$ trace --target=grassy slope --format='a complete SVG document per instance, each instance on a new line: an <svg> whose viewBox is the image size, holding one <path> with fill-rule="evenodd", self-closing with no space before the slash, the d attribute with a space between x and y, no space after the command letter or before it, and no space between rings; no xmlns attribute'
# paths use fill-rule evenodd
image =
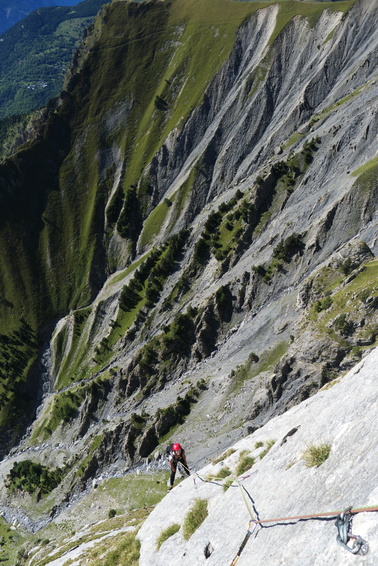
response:
<svg viewBox="0 0 378 566"><path fill-rule="evenodd" d="M32 535L21 528L13 529L1 519L0 524L0 536L3 542L0 552L1 563L5 566L27 563L20 557L29 554L28 564L31 560L35 566L46 566L54 560L60 559L65 563L64 554L81 545L93 541L93 547L81 550L85 555L86 563L96 566L123 564L130 566L139 562L130 562L128 554L124 553L118 562L114 552L121 552L122 543L129 537L124 531L117 535L117 530L128 526L137 528L153 508L166 495L167 470L143 475L130 474L123 477L105 480L100 486L78 502L78 503L60 524L50 523L42 530ZM54 503L54 492L38 500L27 495L17 501L17 505L29 515L34 516L47 511ZM83 525L83 517L86 517L87 529L78 536ZM102 514L98 514L98 504L102 509ZM85 560L83 554L80 560Z"/></svg>
<svg viewBox="0 0 378 566"><path fill-rule="evenodd" d="M271 2L240 3L229 0L177 0L173 2L146 4L115 3L105 7L95 24L96 39L85 53L81 74L69 88L70 92L58 113L52 116L40 140L26 147L15 157L0 167L0 182L4 188L1 194L0 231L0 251L3 268L0 278L0 313L4 332L10 332L21 314L37 330L51 319L88 303L105 276L106 259L96 260L104 230L104 207L113 178L107 179L108 171L100 166L100 155L104 148L120 147L126 163L124 187L139 181L142 171L162 144L167 133L175 126L180 126L191 110L201 102L204 91L212 77L229 55L236 31L247 16ZM288 1L282 3L275 34L296 14L319 15L325 7L336 10L351 3L309 4ZM132 106L127 118L120 119L105 135L99 124L104 117L113 113L126 99ZM155 103L157 95L167 102L167 110L157 109ZM143 195L146 205L148 209L148 195Z"/></svg>
<svg viewBox="0 0 378 566"><path fill-rule="evenodd" d="M98 40L92 45L83 67L87 85L80 83L73 89L72 95L81 110L80 115L82 119L77 129L85 132L86 142L84 160L79 171L76 165L77 151L72 151L65 163L61 175L61 184L68 189L63 192L73 201L60 203L68 212L63 216L67 224L63 232L65 239L76 243L60 252L67 255L63 264L72 266L69 270L73 288L79 289L78 281L83 267L91 258L94 243L91 239L91 221L96 200L98 180L96 156L103 142L95 125L126 97L132 106L126 122L120 121L105 140L107 146L114 144L121 147L127 164L124 182L125 189L140 180L141 172L162 144L167 134L173 127L181 125L191 110L201 102L204 92L212 77L229 55L237 29L247 16L271 3L264 2L244 3L227 0L210 0L206 2L195 0L176 0L175 2L145 6L127 5L117 2L105 10L102 20L105 27L97 20L95 27ZM277 23L276 31L284 26L295 14L319 15L324 6L310 5L290 1L281 3L283 16ZM162 213L166 212L166 204L161 204L165 211L156 210L147 221L143 239L149 240L149 231L157 231L155 216L159 216L159 225L163 222ZM62 272L54 267L51 271L51 293L58 287ZM167 101L168 111L156 109L155 102L157 95ZM71 190L78 182L86 186L85 197ZM70 252L72 248L84 254L78 263ZM62 293L70 291L66 286ZM205 62L203 56L205 51L207 55ZM89 97L85 88L89 88ZM75 215L69 213L74 209Z"/></svg>
<svg viewBox="0 0 378 566"><path fill-rule="evenodd" d="M176 126L180 127L187 116L202 100L205 89L216 72L228 57L232 47L236 31L247 16L275 2L235 2L231 0L176 0L171 6L166 1L163 6L155 6L145 13L143 19L125 19L125 9L114 5L106 21L108 26L113 28L113 34L101 34L96 53L89 58L90 74L96 87L92 94L89 115L94 117L105 112L121 92L127 92L130 99L138 102L132 107L130 120L135 126L116 140L124 149L129 166L126 173L125 186L136 183L142 171L162 144L167 134ZM295 15L300 14L313 19L318 17L325 8L332 10L346 10L352 2L317 4L307 4L292 0L281 2L279 16L274 34L274 38ZM158 95L167 102L167 111L156 110L154 102ZM106 90L106 99L102 76L113 82L111 94ZM160 22L158 29L151 24L156 21ZM127 53L127 58L121 57L119 52ZM139 71L138 76L134 72L136 64Z"/></svg>

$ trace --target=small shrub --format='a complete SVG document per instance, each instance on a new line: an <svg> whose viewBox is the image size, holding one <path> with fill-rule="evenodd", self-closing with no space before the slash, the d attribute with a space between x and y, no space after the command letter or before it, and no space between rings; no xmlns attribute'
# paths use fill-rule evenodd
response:
<svg viewBox="0 0 378 566"><path fill-rule="evenodd" d="M258 275L262 277L264 277L266 274L266 268L263 266L265 265L259 264L261 265L253 266L252 265L252 270Z"/></svg>
<svg viewBox="0 0 378 566"><path fill-rule="evenodd" d="M223 467L217 474L210 474L206 477L206 481L220 480L224 479L228 477L232 474L231 470L227 467Z"/></svg>
<svg viewBox="0 0 378 566"><path fill-rule="evenodd" d="M353 271L354 267L350 258L348 258L339 266L339 270L346 276L350 274Z"/></svg>
<svg viewBox="0 0 378 566"><path fill-rule="evenodd" d="M196 499L192 508L188 513L185 518L183 526L183 536L185 540L188 540L193 534L201 525L208 515L208 503L206 499Z"/></svg>
<svg viewBox="0 0 378 566"><path fill-rule="evenodd" d="M273 257L277 259L282 260L285 262L289 262L292 257L297 253L302 251L304 247L301 234L294 233L287 238L287 239L280 241L278 245L274 248L273 253Z"/></svg>
<svg viewBox="0 0 378 566"><path fill-rule="evenodd" d="M235 471L236 471L236 475L239 476L243 474L252 467L255 461L253 457L248 456L248 451L245 450L240 453L239 458L238 464Z"/></svg>
<svg viewBox="0 0 378 566"><path fill-rule="evenodd" d="M224 467L218 472L217 476L218 478L223 479L231 475L231 471L228 467Z"/></svg>
<svg viewBox="0 0 378 566"><path fill-rule="evenodd" d="M176 523L171 525L163 531L160 535L157 540L156 547L157 545L157 550L159 550L162 544L169 538L178 532L180 528L179 524Z"/></svg>
<svg viewBox="0 0 378 566"><path fill-rule="evenodd" d="M333 325L334 329L342 335L347 335L351 333L353 329L353 325L352 324L348 319L346 314L344 313L340 313L335 319Z"/></svg>
<svg viewBox="0 0 378 566"><path fill-rule="evenodd" d="M203 266L206 264L210 257L209 248L209 246L205 239L202 236L197 242L195 246L193 256L193 260L194 264Z"/></svg>
<svg viewBox="0 0 378 566"><path fill-rule="evenodd" d="M116 515L116 510L114 509L110 509L108 514L108 518L110 519L115 517Z"/></svg>
<svg viewBox="0 0 378 566"><path fill-rule="evenodd" d="M232 477L228 477L223 483L223 490L226 491L230 488L229 487L233 484L234 479Z"/></svg>
<svg viewBox="0 0 378 566"><path fill-rule="evenodd" d="M326 310L332 306L333 301L331 297L329 296L328 296L324 298L324 299L316 301L315 305L314 303L314 308L316 312L320 312Z"/></svg>
<svg viewBox="0 0 378 566"><path fill-rule="evenodd" d="M312 445L307 448L303 454L302 457L307 467L312 467L319 466L325 462L328 458L330 453L331 448L331 444L323 442L317 445Z"/></svg>

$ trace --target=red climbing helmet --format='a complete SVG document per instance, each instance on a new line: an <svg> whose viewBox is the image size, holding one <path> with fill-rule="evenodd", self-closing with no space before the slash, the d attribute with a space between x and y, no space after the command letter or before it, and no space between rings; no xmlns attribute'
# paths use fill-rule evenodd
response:
<svg viewBox="0 0 378 566"><path fill-rule="evenodd" d="M180 444L178 443L174 443L172 446L172 451L181 451L181 449L182 449Z"/></svg>

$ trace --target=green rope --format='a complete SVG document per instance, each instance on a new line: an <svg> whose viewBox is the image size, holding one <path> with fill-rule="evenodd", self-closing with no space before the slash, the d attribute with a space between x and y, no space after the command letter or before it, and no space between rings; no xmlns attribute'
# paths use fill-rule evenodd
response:
<svg viewBox="0 0 378 566"><path fill-rule="evenodd" d="M237 484L240 489L244 502L248 510L252 522L256 523L255 517L252 509L250 500L248 500L246 496L246 492L245 488L242 487L238 479L236 482Z"/></svg>

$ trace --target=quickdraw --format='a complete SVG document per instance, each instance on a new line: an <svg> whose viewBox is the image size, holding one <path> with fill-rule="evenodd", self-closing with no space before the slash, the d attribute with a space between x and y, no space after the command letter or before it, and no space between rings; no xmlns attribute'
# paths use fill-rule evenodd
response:
<svg viewBox="0 0 378 566"><path fill-rule="evenodd" d="M356 555L366 555L368 551L369 547L368 542L361 537L357 535L352 535L352 525L353 517L351 513L352 507L349 507L342 512L337 518L335 524L338 530L337 540L338 544L350 552ZM348 546L348 542L351 540L354 542L352 547Z"/></svg>
<svg viewBox="0 0 378 566"><path fill-rule="evenodd" d="M249 523L247 532L239 549L230 566L235 566L240 557L240 556L248 541L250 537L253 533L257 526L255 523L253 527L251 530L252 521L249 522Z"/></svg>

